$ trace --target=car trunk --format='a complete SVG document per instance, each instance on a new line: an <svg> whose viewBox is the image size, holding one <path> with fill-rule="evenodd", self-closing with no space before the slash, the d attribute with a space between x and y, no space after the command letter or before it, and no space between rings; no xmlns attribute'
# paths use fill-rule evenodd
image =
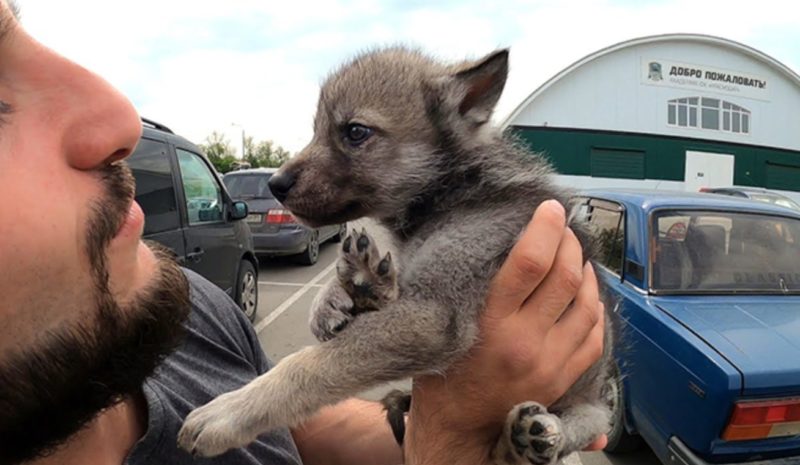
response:
<svg viewBox="0 0 800 465"><path fill-rule="evenodd" d="M267 233L276 232L280 229L280 224L267 224L266 219L267 213L272 209L279 209L283 208L277 200L273 198L245 198L243 199L248 205L249 215L248 213L247 222L253 232L258 233Z"/></svg>
<svg viewBox="0 0 800 465"><path fill-rule="evenodd" d="M795 396L800 394L800 296L708 296L684 298L663 297L653 298L654 304L696 334L727 360L741 373L743 380L742 396Z"/></svg>

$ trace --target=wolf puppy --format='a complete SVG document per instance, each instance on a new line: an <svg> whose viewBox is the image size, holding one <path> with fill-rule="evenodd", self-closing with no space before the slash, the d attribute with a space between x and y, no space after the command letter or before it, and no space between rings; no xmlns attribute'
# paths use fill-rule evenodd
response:
<svg viewBox="0 0 800 465"><path fill-rule="evenodd" d="M355 232L344 241L337 269L339 277L321 292L312 308L311 330L324 343L293 353L268 372L237 391L225 394L189 414L178 438L182 447L199 455L215 455L250 442L262 431L298 424L323 407L385 382L428 373L442 373L477 341L479 318L489 283L527 223L537 204L554 197L566 205L567 194L553 186L548 165L490 126L489 119L504 87L508 69L508 51L500 50L477 62L443 65L418 52L401 48L390 48L361 55L329 77L321 90L311 143L271 178L270 186L276 196L299 220L314 227L368 216L387 228L398 248L398 257L382 256L367 232ZM562 456L585 447L609 428L610 413L601 391L609 379L610 328L607 324L606 354L559 400L548 408L533 401L513 407L493 454L497 464L553 464ZM591 246L578 225L572 225L584 245L586 259L591 259Z"/></svg>

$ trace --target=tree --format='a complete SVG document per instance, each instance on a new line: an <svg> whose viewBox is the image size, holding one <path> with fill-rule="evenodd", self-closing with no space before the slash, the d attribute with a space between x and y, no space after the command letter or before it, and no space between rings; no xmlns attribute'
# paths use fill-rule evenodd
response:
<svg viewBox="0 0 800 465"><path fill-rule="evenodd" d="M214 130L210 135L205 138L205 143L199 145L202 151L208 156L209 160L214 166L217 171L221 173L225 173L231 170L232 166L236 161L235 154L235 150L228 139L222 134Z"/></svg>
<svg viewBox="0 0 800 465"><path fill-rule="evenodd" d="M279 167L292 156L289 151L269 140L258 142L251 136L246 136L244 140L243 161L248 163L252 168L265 167ZM218 172L225 173L232 170L239 160L235 156L236 150L228 139L221 132L213 131L205 140L204 144L199 144L200 148L204 151Z"/></svg>
<svg viewBox="0 0 800 465"><path fill-rule="evenodd" d="M275 145L273 141L262 141L257 144L249 151L245 161L249 162L252 167L279 167L290 158L290 153L280 146Z"/></svg>

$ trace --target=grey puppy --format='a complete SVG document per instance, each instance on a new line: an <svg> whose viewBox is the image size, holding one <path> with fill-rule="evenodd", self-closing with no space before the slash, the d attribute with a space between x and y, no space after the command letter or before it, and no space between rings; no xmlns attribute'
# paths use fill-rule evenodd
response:
<svg viewBox="0 0 800 465"><path fill-rule="evenodd" d="M568 193L554 187L547 164L488 123L508 74L508 50L499 50L478 61L444 65L412 49L394 47L362 54L330 76L321 88L312 142L280 169L269 182L274 193L295 216L310 226L338 223L371 216L388 229L398 249L398 257L380 255L374 240L365 232L352 234L344 241L337 279L321 292L312 309L312 330L324 343L292 353L269 372L236 391L225 394L189 414L178 437L181 447L207 457L251 442L259 433L279 427L296 425L322 408L384 382L425 374L442 373L477 341L479 318L490 281L527 224L535 206L552 197L567 205ZM611 324L607 326L604 356L559 400L548 408L533 401L514 406L492 456L498 464L552 464L564 455L583 448L609 429L610 411L603 394L610 379ZM573 226L590 260L593 247L578 224Z"/></svg>

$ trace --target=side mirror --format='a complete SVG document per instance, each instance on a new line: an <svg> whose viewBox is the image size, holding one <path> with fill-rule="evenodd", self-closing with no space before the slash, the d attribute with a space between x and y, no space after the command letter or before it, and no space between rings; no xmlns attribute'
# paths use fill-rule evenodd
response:
<svg viewBox="0 0 800 465"><path fill-rule="evenodd" d="M230 211L230 220L238 220L245 219L248 215L249 211L247 203L243 201L235 201L232 203L232 207Z"/></svg>

